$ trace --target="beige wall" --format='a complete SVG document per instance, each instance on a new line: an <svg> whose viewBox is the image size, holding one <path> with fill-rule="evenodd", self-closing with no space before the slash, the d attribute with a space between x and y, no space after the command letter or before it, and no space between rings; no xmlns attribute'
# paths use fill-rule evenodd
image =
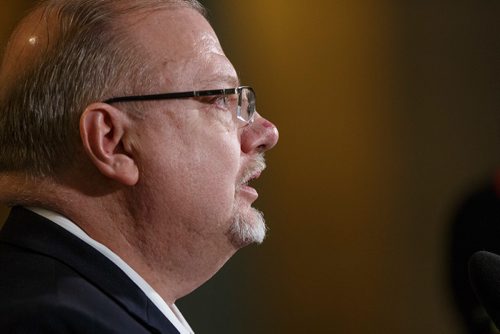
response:
<svg viewBox="0 0 500 334"><path fill-rule="evenodd" d="M225 48L238 69L244 83L253 85L257 92L259 111L279 125L281 139L276 149L268 154L269 167L259 184L261 196L257 204L265 211L271 228L269 238L263 246L246 250L232 260L228 268L244 262L238 273L223 273L215 278L239 295L235 305L219 306L236 309L248 302L255 306L244 308L254 320L238 331L219 330L214 332L265 333L357 333L456 334L458 327L446 294L444 257L447 226L457 202L471 186L490 174L500 162L497 89L494 67L499 49L497 38L499 5L491 1L476 1L467 5L443 0L431 2L348 0L343 1L255 0L251 2L219 0L210 5L211 18ZM206 301L195 300L199 305L193 316L196 324L210 326L209 320L196 320L196 314L207 313L206 305L224 294L217 292ZM3 19L17 16L2 7L0 24L7 25Z"/></svg>
<svg viewBox="0 0 500 334"><path fill-rule="evenodd" d="M264 309L263 323L272 328L268 333L459 333L458 323L448 298L445 259L447 229L456 206L466 191L491 174L500 162L498 79L498 58L499 4L483 0L460 5L453 1L304 1L296 0L239 2L214 0L213 18L225 47L242 75L243 82L255 85L260 112L275 121L281 130L281 140L275 151L269 154L270 167L262 182L261 206L265 208L271 227L270 238L258 253L254 287L263 287L264 293L256 298L258 306Z"/></svg>

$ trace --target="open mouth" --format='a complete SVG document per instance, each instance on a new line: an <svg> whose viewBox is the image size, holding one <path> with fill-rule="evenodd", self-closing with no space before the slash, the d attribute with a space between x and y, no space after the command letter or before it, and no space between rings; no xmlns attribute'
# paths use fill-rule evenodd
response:
<svg viewBox="0 0 500 334"><path fill-rule="evenodd" d="M252 174L246 178L244 180L242 184L244 186L248 186L248 185L250 182L259 178L261 174L261 171L259 171Z"/></svg>
<svg viewBox="0 0 500 334"><path fill-rule="evenodd" d="M239 182L237 192L248 198L252 201L254 201L257 199L258 195L257 191L249 184L254 180L258 179L266 167L265 161L263 155L258 155L254 160L250 162Z"/></svg>
<svg viewBox="0 0 500 334"><path fill-rule="evenodd" d="M241 182L238 190L240 194L242 194L250 199L254 201L258 198L258 194L255 188L254 188L250 185L249 184L254 180L255 180L260 177L261 173L261 171L254 171L244 178L242 182Z"/></svg>

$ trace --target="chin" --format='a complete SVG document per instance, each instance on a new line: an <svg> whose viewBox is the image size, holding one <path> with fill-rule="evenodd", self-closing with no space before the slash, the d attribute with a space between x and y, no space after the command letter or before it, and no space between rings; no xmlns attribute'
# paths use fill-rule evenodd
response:
<svg viewBox="0 0 500 334"><path fill-rule="evenodd" d="M251 207L244 212L240 212L240 210L235 210L230 227L228 231L228 236L231 243L238 249L254 243L261 244L265 238L267 230L267 225L266 227L263 212Z"/></svg>

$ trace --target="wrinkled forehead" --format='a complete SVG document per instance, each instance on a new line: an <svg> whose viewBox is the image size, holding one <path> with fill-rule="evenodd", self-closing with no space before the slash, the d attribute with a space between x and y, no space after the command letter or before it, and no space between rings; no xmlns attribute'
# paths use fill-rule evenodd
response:
<svg viewBox="0 0 500 334"><path fill-rule="evenodd" d="M192 90L208 88L212 81L223 80L233 86L237 85L237 74L232 65L225 55L214 31L206 19L195 10L187 8L159 11L144 16L135 22L130 28L131 35L147 53L160 72L163 82L162 89L173 90Z"/></svg>

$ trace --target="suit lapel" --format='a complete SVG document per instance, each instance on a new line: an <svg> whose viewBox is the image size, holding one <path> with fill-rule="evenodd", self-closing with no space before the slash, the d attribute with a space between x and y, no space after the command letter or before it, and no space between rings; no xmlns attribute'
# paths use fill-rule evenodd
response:
<svg viewBox="0 0 500 334"><path fill-rule="evenodd" d="M69 266L119 304L132 316L142 323L152 331L163 333L179 333L160 311L139 288L136 284L132 281L112 262L96 250L75 236L56 224L26 209L19 207L14 207L0 233L0 241L16 245L53 258Z"/></svg>

